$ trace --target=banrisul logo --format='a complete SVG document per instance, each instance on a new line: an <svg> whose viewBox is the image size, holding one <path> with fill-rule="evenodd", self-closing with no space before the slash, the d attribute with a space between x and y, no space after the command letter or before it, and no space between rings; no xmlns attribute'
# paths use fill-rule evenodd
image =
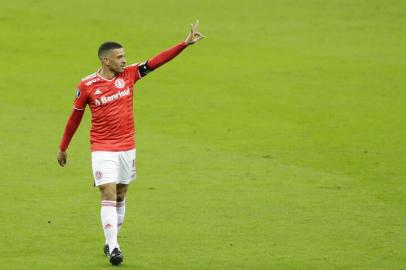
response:
<svg viewBox="0 0 406 270"><path fill-rule="evenodd" d="M125 90L119 91L115 94L108 96L104 97L104 96L99 98L95 100L95 105L98 106L102 104L105 104L113 101L125 96L128 96L130 93L130 89L128 86Z"/></svg>

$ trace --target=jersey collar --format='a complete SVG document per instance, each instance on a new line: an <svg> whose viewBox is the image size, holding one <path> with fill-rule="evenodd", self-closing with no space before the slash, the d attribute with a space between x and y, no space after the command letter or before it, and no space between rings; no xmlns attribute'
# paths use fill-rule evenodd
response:
<svg viewBox="0 0 406 270"><path fill-rule="evenodd" d="M117 76L116 76L111 79L104 78L104 77L99 74L100 70L99 68L96 73L97 76L106 81L111 81L115 80Z"/></svg>

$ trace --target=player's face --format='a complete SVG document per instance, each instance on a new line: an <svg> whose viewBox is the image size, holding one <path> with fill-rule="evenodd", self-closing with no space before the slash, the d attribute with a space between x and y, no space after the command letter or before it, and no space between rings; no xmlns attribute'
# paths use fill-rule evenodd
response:
<svg viewBox="0 0 406 270"><path fill-rule="evenodd" d="M124 50L123 48L118 48L120 49L116 49L110 50L110 51L105 60L106 60L106 65L115 73L120 73L124 71L124 68L126 64L126 60Z"/></svg>

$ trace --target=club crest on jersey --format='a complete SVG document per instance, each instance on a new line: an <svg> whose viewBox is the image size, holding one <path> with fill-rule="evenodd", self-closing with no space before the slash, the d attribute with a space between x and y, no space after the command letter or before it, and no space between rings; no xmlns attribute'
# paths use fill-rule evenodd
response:
<svg viewBox="0 0 406 270"><path fill-rule="evenodd" d="M125 85L125 83L123 79L117 79L115 82L115 86L120 89L124 87Z"/></svg>

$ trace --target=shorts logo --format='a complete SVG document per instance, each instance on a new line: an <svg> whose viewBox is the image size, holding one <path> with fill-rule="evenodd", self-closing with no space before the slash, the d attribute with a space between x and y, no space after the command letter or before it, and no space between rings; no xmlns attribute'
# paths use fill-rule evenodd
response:
<svg viewBox="0 0 406 270"><path fill-rule="evenodd" d="M117 79L115 82L115 86L120 89L124 87L125 85L125 84L124 80L120 79Z"/></svg>
<svg viewBox="0 0 406 270"><path fill-rule="evenodd" d="M96 171L95 176L96 180L100 180L102 177L102 172L98 171Z"/></svg>

